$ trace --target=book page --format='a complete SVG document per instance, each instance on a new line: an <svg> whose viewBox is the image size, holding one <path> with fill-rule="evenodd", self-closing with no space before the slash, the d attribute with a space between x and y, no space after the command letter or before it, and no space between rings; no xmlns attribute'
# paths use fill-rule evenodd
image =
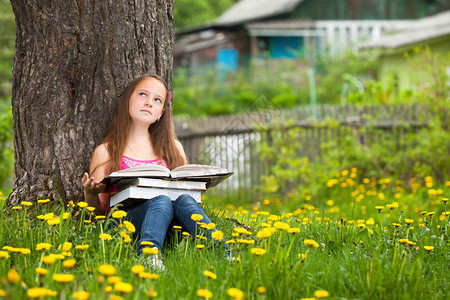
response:
<svg viewBox="0 0 450 300"><path fill-rule="evenodd" d="M230 173L229 171L223 168L218 167L214 166L195 164L190 164L186 165L180 166L171 171L172 176L173 178L188 177L194 176L213 175L225 174Z"/></svg>

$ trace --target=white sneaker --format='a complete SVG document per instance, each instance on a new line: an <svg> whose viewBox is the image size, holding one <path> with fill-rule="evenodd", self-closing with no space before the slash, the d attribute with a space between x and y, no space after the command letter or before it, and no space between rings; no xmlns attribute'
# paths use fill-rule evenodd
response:
<svg viewBox="0 0 450 300"><path fill-rule="evenodd" d="M160 254L156 254L151 256L150 265L151 271L166 273L166 268L164 265ZM153 249L157 249L160 250L156 247L153 247Z"/></svg>

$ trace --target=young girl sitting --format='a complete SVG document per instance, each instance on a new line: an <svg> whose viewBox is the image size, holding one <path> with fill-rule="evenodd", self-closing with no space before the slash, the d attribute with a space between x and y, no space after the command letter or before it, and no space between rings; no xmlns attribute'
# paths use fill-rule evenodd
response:
<svg viewBox="0 0 450 300"><path fill-rule="evenodd" d="M82 179L85 199L89 205L95 207L98 213L107 213L109 209L109 197L111 193L105 190L105 185L100 183L107 175L114 171L147 164L160 164L172 169L187 163L186 155L181 144L176 138L172 121L172 105L167 86L163 79L156 75L143 75L131 82L121 96L110 129L101 144L94 150L90 166L90 175L85 173ZM161 251L168 228L172 221L192 235L196 233L196 222L191 219L191 214L198 214L204 217L201 221L207 224L211 223L200 205L190 195L181 195L173 202L168 196L158 196L127 209L127 219L133 223L139 236L139 253L142 252L142 241L151 242L155 248ZM152 256L157 259L152 262L156 268L164 268L158 256ZM207 234L209 239L211 234L208 230Z"/></svg>

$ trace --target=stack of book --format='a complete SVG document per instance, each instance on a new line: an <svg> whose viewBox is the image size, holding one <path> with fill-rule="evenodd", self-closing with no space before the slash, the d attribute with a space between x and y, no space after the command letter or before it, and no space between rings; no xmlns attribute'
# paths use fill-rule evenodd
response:
<svg viewBox="0 0 450 300"><path fill-rule="evenodd" d="M193 164L178 167L171 171L166 167L159 165L147 165L130 168L114 172L105 178L103 182L108 185L116 184L118 192L110 196L110 207L119 204L126 206L131 206L160 195L166 195L173 201L183 194L187 194L200 203L202 192L220 183L233 174L226 169L213 166Z"/></svg>

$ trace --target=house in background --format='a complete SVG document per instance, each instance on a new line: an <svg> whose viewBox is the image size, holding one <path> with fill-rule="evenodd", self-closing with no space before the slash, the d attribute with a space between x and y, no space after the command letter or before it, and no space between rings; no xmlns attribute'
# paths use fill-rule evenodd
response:
<svg viewBox="0 0 450 300"><path fill-rule="evenodd" d="M404 29L384 36L377 40L363 43L357 47L361 50L375 50L379 51L379 73L378 71L379 80L386 85L389 79L393 79L397 87L397 92L410 89L416 90L433 82L432 74L427 69L425 65L417 66L408 62L422 54L414 49L426 47L430 49L431 53L442 58L447 58L446 65L440 66L445 68L448 77L450 77L450 10L438 14L415 21L411 25Z"/></svg>
<svg viewBox="0 0 450 300"><path fill-rule="evenodd" d="M385 32L407 27L413 20L433 14L445 9L445 5L438 0L398 0L394 1L384 0L257 0L240 0L213 23L191 29L177 31L175 47L174 66L188 66L193 67L206 64L212 64L228 70L234 70L252 58L289 59L307 58L317 53L334 55L352 47L361 40L377 40Z"/></svg>

